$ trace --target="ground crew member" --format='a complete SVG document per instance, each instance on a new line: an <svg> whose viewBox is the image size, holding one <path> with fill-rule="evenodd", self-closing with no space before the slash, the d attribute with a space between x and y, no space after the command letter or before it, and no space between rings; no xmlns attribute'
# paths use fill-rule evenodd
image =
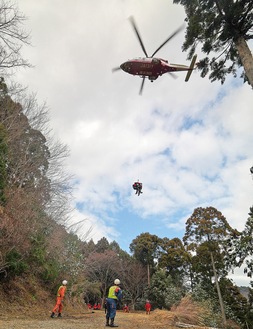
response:
<svg viewBox="0 0 253 329"><path fill-rule="evenodd" d="M117 300L120 300L122 297L122 291L119 286L120 282L120 280L115 278L114 285L110 287L107 299L106 300L106 311L107 309L106 318L106 326L115 327L119 327L113 323L116 315ZM109 323L110 319L112 321Z"/></svg>
<svg viewBox="0 0 253 329"><path fill-rule="evenodd" d="M123 308L123 311L127 313L129 313L129 307L126 303Z"/></svg>
<svg viewBox="0 0 253 329"><path fill-rule="evenodd" d="M53 309L51 316L51 318L54 318L56 312L58 311L58 317L62 317L61 313L62 311L63 305L63 301L66 290L67 281L65 280L63 280L62 283L62 285L58 288L56 302L55 307Z"/></svg>
<svg viewBox="0 0 253 329"><path fill-rule="evenodd" d="M145 306L146 314L149 315L151 310L151 305L149 301L147 299Z"/></svg>

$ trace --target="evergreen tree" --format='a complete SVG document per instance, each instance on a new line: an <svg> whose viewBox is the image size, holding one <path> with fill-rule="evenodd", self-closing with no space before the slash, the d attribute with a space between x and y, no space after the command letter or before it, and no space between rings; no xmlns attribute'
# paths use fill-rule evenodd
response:
<svg viewBox="0 0 253 329"><path fill-rule="evenodd" d="M109 249L109 244L108 240L104 237L103 237L97 242L96 247L96 249L95 247L97 253L104 253L104 252L109 250L110 248Z"/></svg>
<svg viewBox="0 0 253 329"><path fill-rule="evenodd" d="M191 217L186 221L186 232L183 239L189 250L194 252L198 252L201 257L198 257L195 268L202 273L204 279L208 279L206 283L210 286L212 277L211 272L214 277L218 296L220 304L223 321L223 326L226 327L226 316L218 279L226 276L228 270L233 265L228 262L225 264L224 260L227 253L227 240L231 240L232 236L237 235L237 231L232 229L223 215L216 209L213 207L202 208L200 207L195 209ZM203 262L205 265L203 268Z"/></svg>
<svg viewBox="0 0 253 329"><path fill-rule="evenodd" d="M203 270L203 277L211 277L206 273L210 272L212 267L211 262L211 252L214 256L215 266L219 276L225 276L230 269L234 265L228 262L225 263L225 258L228 253L228 247L234 237L236 238L239 234L236 230L232 229L224 216L218 210L213 207L204 208L200 207L195 209L191 217L187 219L185 235L184 234L183 240L189 251L192 251L199 256L198 268Z"/></svg>
<svg viewBox="0 0 253 329"><path fill-rule="evenodd" d="M172 305L179 303L183 295L183 289L179 288L174 285L173 280L166 272L166 270L162 269L157 271L152 277L150 285L146 290L146 297L150 300L152 305L156 308L163 308L170 309Z"/></svg>
<svg viewBox="0 0 253 329"><path fill-rule="evenodd" d="M186 251L182 242L179 238L168 239L168 238L161 239L158 260L158 268L165 268L168 273L173 279L174 283L179 286L183 285L185 271L190 262L190 258L191 258L190 254Z"/></svg>
<svg viewBox="0 0 253 329"><path fill-rule="evenodd" d="M245 269L244 267L244 272L248 277L252 277L253 275L253 262L252 257L253 253L252 249L253 239L253 207L250 208L249 216L246 222L244 230L242 231L239 239L234 241L231 244L231 248L233 251L231 257L231 258L237 266L241 266L246 263Z"/></svg>
<svg viewBox="0 0 253 329"><path fill-rule="evenodd" d="M242 296L239 289L231 280L226 278L222 278L220 282L220 286L222 293L225 305L226 305L226 313L230 315L229 317L237 322L241 323L243 326L247 320L247 310L249 309L249 305L247 301L246 297Z"/></svg>
<svg viewBox="0 0 253 329"><path fill-rule="evenodd" d="M241 74L250 84L253 88L253 58L247 42L253 38L253 4L252 0L183 0L174 0L174 3L180 3L185 7L187 28L183 50L185 51L189 49L189 57L192 57L198 45L202 45L201 51L209 56L199 61L199 67L201 70L201 76L204 77L211 71L209 77L211 81L218 80L225 81L227 74L232 73L235 77L237 69L243 66L245 74ZM212 53L217 53L216 57L210 58Z"/></svg>
<svg viewBox="0 0 253 329"><path fill-rule="evenodd" d="M151 235L151 234L147 232L141 234L134 239L130 245L130 250L133 254L134 258L140 261L142 264L147 266L148 274L148 286L150 283L150 275L151 277L150 271L154 266L155 262L154 261L158 256L158 252L160 240L157 235Z"/></svg>

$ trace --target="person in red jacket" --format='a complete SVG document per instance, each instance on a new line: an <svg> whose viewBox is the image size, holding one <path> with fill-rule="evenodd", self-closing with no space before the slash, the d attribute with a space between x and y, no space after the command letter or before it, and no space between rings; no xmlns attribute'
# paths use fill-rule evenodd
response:
<svg viewBox="0 0 253 329"><path fill-rule="evenodd" d="M142 182L141 184L138 180L138 182L136 182L132 185L133 189L137 192L134 194L137 194L139 196L142 192L143 194L142 189Z"/></svg>
<svg viewBox="0 0 253 329"><path fill-rule="evenodd" d="M123 311L127 313L129 313L129 307L126 303L123 308Z"/></svg>
<svg viewBox="0 0 253 329"><path fill-rule="evenodd" d="M149 316L151 309L151 305L149 301L147 299L145 306L146 314L148 314Z"/></svg>
<svg viewBox="0 0 253 329"><path fill-rule="evenodd" d="M58 289L57 294L55 307L53 309L51 316L51 318L54 318L55 316L55 314L58 310L58 317L62 317L61 312L62 312L63 304L62 305L63 301L65 295L67 282L68 281L64 280L63 279L62 284Z"/></svg>

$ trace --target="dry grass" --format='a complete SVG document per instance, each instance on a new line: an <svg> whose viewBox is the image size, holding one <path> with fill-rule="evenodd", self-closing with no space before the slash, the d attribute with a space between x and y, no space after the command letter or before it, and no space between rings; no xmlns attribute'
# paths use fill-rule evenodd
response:
<svg viewBox="0 0 253 329"><path fill-rule="evenodd" d="M222 319L218 315L213 313L212 309L210 307L207 303L202 303L202 304L194 302L189 296L184 297L178 306L172 308L171 311L174 315L174 323L178 322L195 325L199 327L199 329L204 328L215 326L222 327L221 322L222 324ZM230 329L240 329L240 326L236 324L232 321L228 320L227 324ZM218 325L211 324L209 322L218 323Z"/></svg>
<svg viewBox="0 0 253 329"><path fill-rule="evenodd" d="M177 321L201 326L205 325L205 319L212 316L211 311L211 310L206 308L205 306L200 306L202 305L193 302L189 296L183 298L181 302L177 307L173 307L171 310L175 315Z"/></svg>

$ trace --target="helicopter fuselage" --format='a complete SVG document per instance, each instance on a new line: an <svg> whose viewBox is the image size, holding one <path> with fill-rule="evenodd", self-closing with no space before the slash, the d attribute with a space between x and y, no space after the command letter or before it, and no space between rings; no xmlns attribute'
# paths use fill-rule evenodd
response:
<svg viewBox="0 0 253 329"><path fill-rule="evenodd" d="M191 69L191 68L185 65L175 64L171 64L167 62L169 61L159 58L151 58L148 57L144 58L138 58L126 61L120 65L120 68L127 73L131 74L132 75L137 75L141 77L146 77L151 81L155 80L160 76L166 73L180 71L187 71Z"/></svg>

